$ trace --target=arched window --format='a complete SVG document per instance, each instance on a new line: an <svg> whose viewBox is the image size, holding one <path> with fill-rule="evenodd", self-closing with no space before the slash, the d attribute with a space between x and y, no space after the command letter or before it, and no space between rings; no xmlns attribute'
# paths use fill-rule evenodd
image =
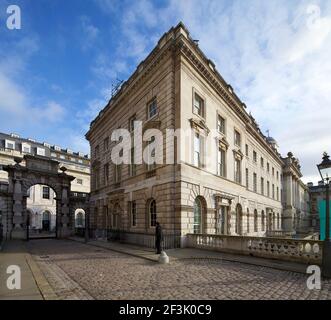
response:
<svg viewBox="0 0 331 320"><path fill-rule="evenodd" d="M240 204L237 204L236 211L236 221L235 230L238 235L241 235L242 233L242 208Z"/></svg>
<svg viewBox="0 0 331 320"><path fill-rule="evenodd" d="M83 227L84 225L84 218L83 211L82 213L81 211L77 213L76 218L76 227Z"/></svg>
<svg viewBox="0 0 331 320"><path fill-rule="evenodd" d="M277 225L278 231L280 228L280 215L281 214L277 213Z"/></svg>
<svg viewBox="0 0 331 320"><path fill-rule="evenodd" d="M50 219L50 213L48 211L44 211L46 212L43 212L43 221L49 221Z"/></svg>
<svg viewBox="0 0 331 320"><path fill-rule="evenodd" d="M250 219L249 208L247 208L247 233L251 232L250 231Z"/></svg>
<svg viewBox="0 0 331 320"><path fill-rule="evenodd" d="M150 225L151 227L155 227L156 225L157 218L156 209L156 202L154 199L150 201L149 208Z"/></svg>
<svg viewBox="0 0 331 320"><path fill-rule="evenodd" d="M262 209L261 216L261 221L262 219L261 224L261 230L264 231L265 231L265 214L263 210Z"/></svg>
<svg viewBox="0 0 331 320"><path fill-rule="evenodd" d="M200 199L196 198L194 204L194 216L193 229L194 233L201 233L201 219L202 207Z"/></svg>
<svg viewBox="0 0 331 320"><path fill-rule="evenodd" d="M254 232L258 232L258 214L256 208L254 211Z"/></svg>

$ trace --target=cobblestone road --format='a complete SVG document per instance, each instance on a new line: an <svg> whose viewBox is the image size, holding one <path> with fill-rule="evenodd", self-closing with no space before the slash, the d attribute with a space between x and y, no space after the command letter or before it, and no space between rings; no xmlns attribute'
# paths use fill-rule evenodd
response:
<svg viewBox="0 0 331 320"><path fill-rule="evenodd" d="M307 275L238 263L213 259L185 259L172 262L168 265L161 265L142 259L111 251L70 241L54 240L38 240L29 242L29 249L44 274L57 295L62 299L204 299L331 299L331 280L322 282L322 290L308 290L306 286Z"/></svg>

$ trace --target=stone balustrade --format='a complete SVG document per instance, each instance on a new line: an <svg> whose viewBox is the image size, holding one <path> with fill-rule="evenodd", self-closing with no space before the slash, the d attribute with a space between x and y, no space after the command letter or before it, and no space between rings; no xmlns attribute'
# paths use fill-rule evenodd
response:
<svg viewBox="0 0 331 320"><path fill-rule="evenodd" d="M187 247L211 250L216 251L254 256L259 257L312 264L321 264L322 258L322 246L323 242L318 240L289 239L281 238L259 237L234 236L202 234L187 234Z"/></svg>
<svg viewBox="0 0 331 320"><path fill-rule="evenodd" d="M281 230L271 230L266 232L266 236L268 237L285 238L283 237L292 238L295 234L295 232L288 232Z"/></svg>

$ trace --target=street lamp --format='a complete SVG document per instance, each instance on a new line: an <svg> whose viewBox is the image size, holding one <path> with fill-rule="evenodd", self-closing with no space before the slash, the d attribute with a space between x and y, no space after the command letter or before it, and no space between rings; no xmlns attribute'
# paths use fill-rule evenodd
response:
<svg viewBox="0 0 331 320"><path fill-rule="evenodd" d="M324 151L323 157L323 161L317 165L319 171L323 182L326 182L326 227L325 238L323 248L322 273L324 277L331 278L331 252L330 229L330 207L329 203L330 199L329 194L329 185L331 177L331 161L328 154Z"/></svg>

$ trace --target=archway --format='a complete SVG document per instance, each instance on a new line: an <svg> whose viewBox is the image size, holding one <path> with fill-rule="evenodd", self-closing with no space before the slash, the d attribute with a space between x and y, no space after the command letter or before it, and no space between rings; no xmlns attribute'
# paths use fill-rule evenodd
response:
<svg viewBox="0 0 331 320"><path fill-rule="evenodd" d="M27 239L50 238L56 238L57 220L57 214L56 216L57 208L56 193L53 188L47 185L38 184L34 184L29 187L27 191L26 198L27 222Z"/></svg>
<svg viewBox="0 0 331 320"><path fill-rule="evenodd" d="M66 168L63 167L59 168L59 162L40 156L35 156L25 155L23 159L19 158L15 158L16 165L8 165L3 168L8 174L8 179L9 201L13 203L12 211L8 213L11 222L6 227L6 233L9 239L28 239L29 237L31 214L27 207L27 201L29 189L35 185L41 185L53 189L54 193L54 200L57 208L53 211L43 207L42 213L47 210L51 213L43 215L44 219L44 229L52 230L52 217L55 217L55 237L63 238L73 234L73 227L70 222L69 198L71 183L75 178L66 174ZM23 161L26 165L20 165ZM45 189L45 194L48 192Z"/></svg>
<svg viewBox="0 0 331 320"><path fill-rule="evenodd" d="M207 233L208 226L207 225L207 207L206 200L201 196L197 196L194 202L193 211L193 232L196 233Z"/></svg>
<svg viewBox="0 0 331 320"><path fill-rule="evenodd" d="M75 228L85 228L85 211L82 209L76 209L75 214Z"/></svg>
<svg viewBox="0 0 331 320"><path fill-rule="evenodd" d="M86 235L85 234L86 218L86 214L84 210L85 209L79 208L75 210L74 217L75 235L82 236Z"/></svg>

